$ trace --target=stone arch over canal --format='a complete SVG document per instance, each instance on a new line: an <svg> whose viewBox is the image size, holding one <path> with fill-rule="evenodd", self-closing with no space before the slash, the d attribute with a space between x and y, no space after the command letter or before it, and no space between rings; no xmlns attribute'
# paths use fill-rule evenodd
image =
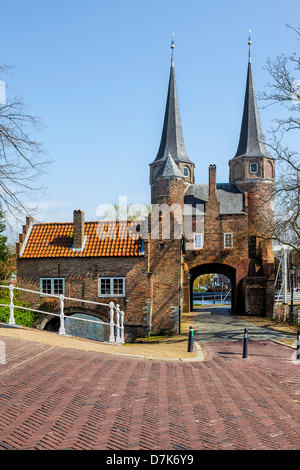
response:
<svg viewBox="0 0 300 470"><path fill-rule="evenodd" d="M80 307L71 307L65 309L64 313L65 317L65 326L66 334L73 336L81 336L88 339L92 339L100 341L105 341L109 339L109 310L104 313L96 311L93 309L88 309ZM54 311L55 315L45 314L40 317L37 327L39 329L58 333L60 325L60 318L56 315L60 312Z"/></svg>

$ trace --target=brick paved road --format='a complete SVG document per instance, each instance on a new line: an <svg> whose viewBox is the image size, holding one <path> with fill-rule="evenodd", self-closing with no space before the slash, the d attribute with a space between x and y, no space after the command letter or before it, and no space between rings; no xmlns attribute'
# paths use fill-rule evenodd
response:
<svg viewBox="0 0 300 470"><path fill-rule="evenodd" d="M205 344L207 342L218 342L226 340L235 341L243 338L244 330L247 327L250 340L261 340L270 339L279 340L291 336L285 331L277 331L271 328L261 327L258 323L257 325L248 321L246 317L241 318L230 315L228 308L221 308L217 306L216 307L200 308L195 311L195 316L197 327L197 332L196 336L201 344ZM295 330L292 336L296 339L296 332Z"/></svg>
<svg viewBox="0 0 300 470"><path fill-rule="evenodd" d="M6 345L7 363L0 366L0 449L50 450L57 449L158 450L225 449L300 449L300 366L291 361L292 349L267 341L249 342L249 359L242 359L242 343L237 341L226 341L205 343L206 362L180 362L141 360L50 346L2 336Z"/></svg>

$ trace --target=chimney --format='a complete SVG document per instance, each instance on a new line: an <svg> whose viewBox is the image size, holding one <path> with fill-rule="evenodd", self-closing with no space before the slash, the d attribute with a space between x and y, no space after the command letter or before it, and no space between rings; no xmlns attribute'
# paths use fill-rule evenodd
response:
<svg viewBox="0 0 300 470"><path fill-rule="evenodd" d="M84 241L84 212L80 210L74 210L73 215L74 232L73 235L73 248L76 249L81 249Z"/></svg>
<svg viewBox="0 0 300 470"><path fill-rule="evenodd" d="M216 173L216 165L210 165L209 168L209 195L216 195L217 193Z"/></svg>

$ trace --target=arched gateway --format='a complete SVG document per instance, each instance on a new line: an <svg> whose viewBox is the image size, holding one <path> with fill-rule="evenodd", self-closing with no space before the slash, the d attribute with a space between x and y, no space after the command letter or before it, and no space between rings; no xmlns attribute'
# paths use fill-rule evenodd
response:
<svg viewBox="0 0 300 470"><path fill-rule="evenodd" d="M230 280L233 288L232 297L232 313L243 315L271 316L274 300L274 257L269 236L272 232L274 213L273 207L274 179L274 160L270 155L265 145L257 103L253 78L251 60L249 55L243 115L242 119L240 137L236 153L229 162L229 183L217 183L217 170L214 164L209 165L208 184L197 184L194 180L194 164L188 157L184 144L175 81L174 61L172 57L169 87L161 142L156 158L150 165L151 203L182 207L182 240L155 241L152 236L149 242L151 285L153 295L151 299L151 317L153 326L162 325L170 330L177 323L181 313L192 310L192 285L197 276L207 273L218 273L226 275ZM190 170L185 173L185 166Z"/></svg>
<svg viewBox="0 0 300 470"><path fill-rule="evenodd" d="M190 310L193 311L193 283L197 277L206 274L213 273L218 274L222 274L228 277L231 283L231 290L232 288L231 297L231 308L232 312L236 312L236 269L230 266L225 264L215 263L206 263L196 266L189 271L190 275L189 293L190 303Z"/></svg>

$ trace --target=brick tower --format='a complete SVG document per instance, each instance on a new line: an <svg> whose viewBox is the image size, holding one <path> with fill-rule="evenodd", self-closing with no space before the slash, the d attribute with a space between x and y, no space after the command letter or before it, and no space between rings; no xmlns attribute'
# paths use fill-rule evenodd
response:
<svg viewBox="0 0 300 470"><path fill-rule="evenodd" d="M187 186L194 181L194 166L187 154L184 143L177 94L173 54L172 49L172 56L168 90L161 141L156 158L150 165L150 178L152 211L149 220L149 269L151 276L152 305L151 312L151 325L152 331L159 331L165 329L174 332L179 332L181 306L182 248L182 222L184 202L184 193Z"/></svg>
<svg viewBox="0 0 300 470"><path fill-rule="evenodd" d="M251 42L249 39L249 56L244 106L239 143L236 154L233 159L229 161L230 175L230 182L236 184L246 195L248 207L248 226L246 235L249 242L249 270L248 285L251 280L256 286L260 278L268 292L267 283L272 280L274 258L272 247L272 241L267 239L273 230L274 212L274 194L275 162L268 152L263 134L257 102L253 78L250 49ZM267 294L263 295L262 289L254 288L250 297L256 305L255 309L267 311L269 310L268 303L273 302L272 294L270 294L270 301L266 300ZM251 309L254 313L254 305ZM250 306L247 310L251 310Z"/></svg>

